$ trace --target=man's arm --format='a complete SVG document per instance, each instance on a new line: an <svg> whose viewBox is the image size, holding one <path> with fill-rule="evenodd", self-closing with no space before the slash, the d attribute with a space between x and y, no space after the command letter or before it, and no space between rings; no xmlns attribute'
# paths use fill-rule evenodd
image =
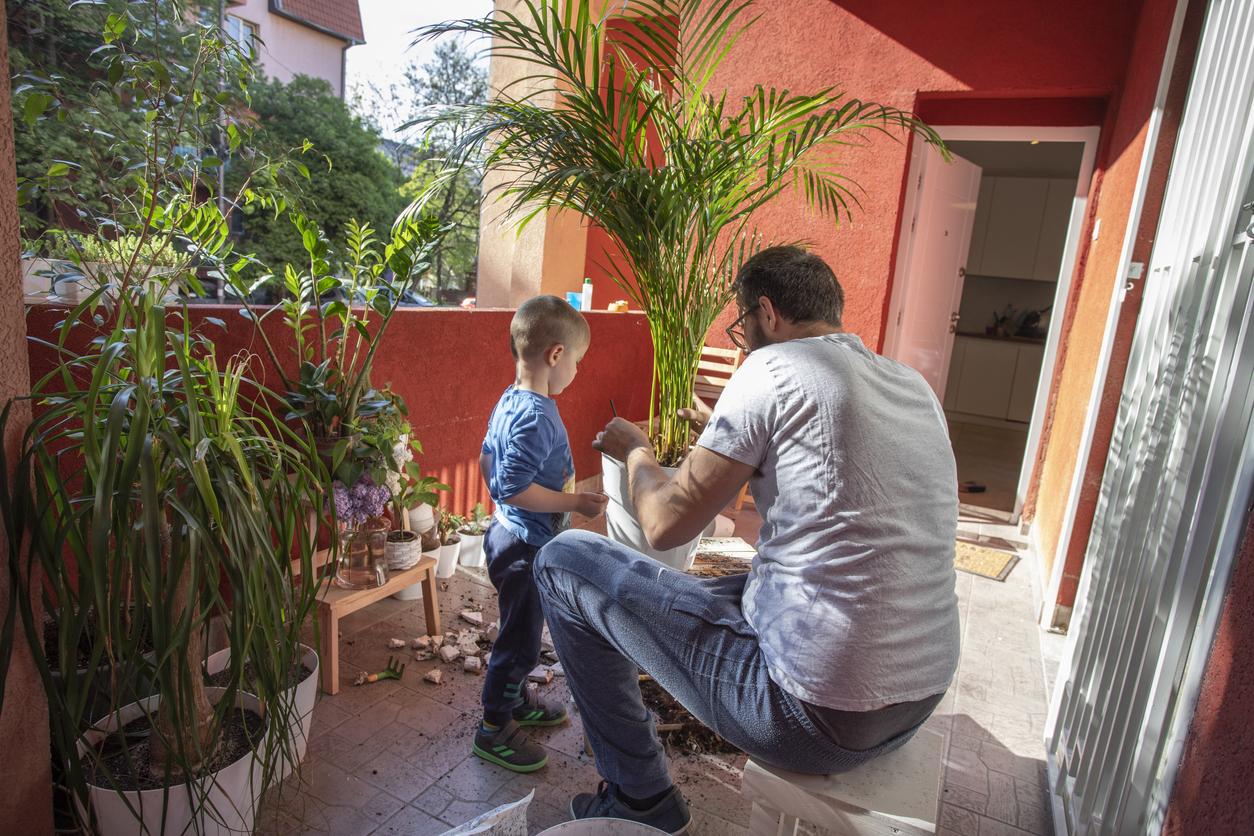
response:
<svg viewBox="0 0 1254 836"><path fill-rule="evenodd" d="M652 548L663 550L676 547L694 539L735 496L754 471L754 467L699 446L693 447L673 478L669 478L657 462L647 437L635 425L616 417L598 437L593 447L627 464L631 499L637 518Z"/></svg>

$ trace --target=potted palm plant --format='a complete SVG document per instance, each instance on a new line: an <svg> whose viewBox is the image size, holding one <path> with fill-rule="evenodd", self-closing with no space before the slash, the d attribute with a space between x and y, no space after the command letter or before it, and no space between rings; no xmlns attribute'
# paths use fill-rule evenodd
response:
<svg viewBox="0 0 1254 836"><path fill-rule="evenodd" d="M850 98L832 88L801 94L760 85L738 101L713 85L721 63L752 23L751 3L655 0L605 5L589 0L535 0L514 13L440 24L421 31L421 38L462 31L490 40L492 55L526 64L518 79L487 102L429 109L415 124L433 131L453 123L450 171L474 159L503 184L498 192L522 226L553 208L574 209L611 235L621 259L604 252L602 264L633 304L647 315L654 349L653 390L648 421L655 429L654 448L661 465L677 465L689 447L689 425L676 412L692 405L694 379L708 329L730 300L729 285L741 262L760 247L755 213L788 187L802 195L817 212L837 223L858 205L859 188L842 166L841 151L873 132L914 131L946 153L937 134L903 110ZM617 510L613 501L606 513L612 530Z"/></svg>
<svg viewBox="0 0 1254 836"><path fill-rule="evenodd" d="M11 625L20 614L49 702L54 757L84 830L112 833L250 831L259 794L293 754L299 722L287 681L301 654L300 631L315 602L313 585L293 583L293 566L311 573L313 548L304 509L321 507L321 490L305 435L283 425L278 399L249 378L253 357L216 358L211 336L194 326L175 288L201 289L195 274L206 266L236 266L212 176L225 162L205 151L215 147L241 150L237 162L245 171L241 193L224 197L230 205L276 205L288 162L248 148L251 127L245 110L248 56L216 30L204 28L170 37L167 3L128 3L122 11L102 17L101 69L84 90L61 78L32 79L21 91L25 119L69 121L81 138L81 159L55 162L38 182L20 181L18 192L74 210L96 248L131 241L109 271L82 271L83 298L68 313L55 338L62 365L32 386L36 412L17 453L15 489L0 491L0 510L9 546L7 561L14 588L6 618ZM206 689L201 664L214 618L233 647L222 689ZM44 654L30 601L38 593L57 628L59 661ZM97 102L124 102L144 116L124 120ZM86 694L102 695L103 715L83 717ZM0 636L0 661L8 657L15 633ZM86 649L85 677L76 671L75 647ZM154 251L175 262L169 269L153 270ZM106 186L103 198L83 194L83 183ZM151 695L137 700L133 682L146 683Z"/></svg>

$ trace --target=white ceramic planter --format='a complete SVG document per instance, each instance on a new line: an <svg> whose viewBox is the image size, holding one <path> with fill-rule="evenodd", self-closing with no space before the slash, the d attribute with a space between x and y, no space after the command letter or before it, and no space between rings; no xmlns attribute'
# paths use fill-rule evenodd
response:
<svg viewBox="0 0 1254 836"><path fill-rule="evenodd" d="M435 574L437 578L446 579L453 576L455 572L460 543L441 545Z"/></svg>
<svg viewBox="0 0 1254 836"><path fill-rule="evenodd" d="M166 789L119 792L109 787L89 786L89 802L100 836L132 836L138 832L158 836L181 836L186 833L196 833L202 836L241 836L253 833L257 800L263 779L262 761L251 752L234 763L202 779L198 788L192 789L183 784ZM155 696L126 706L98 723L84 735L87 747L94 745L109 732L134 720L147 710L155 713L161 697ZM236 692L236 706L261 713L259 701L251 694ZM207 693L212 703L221 697L224 689L210 688ZM78 744L80 758L85 749L84 741ZM264 737L258 748L263 750L268 742Z"/></svg>
<svg viewBox="0 0 1254 836"><path fill-rule="evenodd" d="M424 504L420 504L414 508L407 510L410 529L415 532L421 534L430 530L435 524L434 517L431 506Z"/></svg>
<svg viewBox="0 0 1254 836"><path fill-rule="evenodd" d="M473 568L485 566L486 559L483 547L484 535L472 535L459 532L461 541L458 559L462 566Z"/></svg>
<svg viewBox="0 0 1254 836"><path fill-rule="evenodd" d="M312 720L312 714L317 698L319 681L319 657L314 648L301 644L301 662L313 672L294 688L282 694L280 699L294 699L294 704L289 710L294 711L300 723L291 736L296 755L295 762L284 756L282 765L275 770L274 780L278 781L286 778L305 757ZM206 669L210 676L217 674L226 667L230 659L230 647L210 655L206 661Z"/></svg>
<svg viewBox="0 0 1254 836"><path fill-rule="evenodd" d="M606 509L607 535L616 542L623 544L674 569L687 572L692 567L701 538L700 534L689 543L675 548L663 551L652 548L649 544L631 506L626 465L604 454L602 458L603 489L609 499ZM677 468L664 468L668 475L673 475Z"/></svg>
<svg viewBox="0 0 1254 836"><path fill-rule="evenodd" d="M413 567L421 558L421 538L416 532L398 532L394 531L389 534L385 550L386 561L390 572L403 571ZM393 539L397 534L406 539Z"/></svg>

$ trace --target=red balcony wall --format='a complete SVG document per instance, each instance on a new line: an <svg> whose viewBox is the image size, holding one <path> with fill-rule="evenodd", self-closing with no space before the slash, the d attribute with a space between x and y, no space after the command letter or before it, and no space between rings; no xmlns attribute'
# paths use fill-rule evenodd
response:
<svg viewBox="0 0 1254 836"><path fill-rule="evenodd" d="M476 462L492 409L515 373L509 346L511 309L431 309L407 308L397 312L376 355L371 382L377 387L389 385L405 399L414 436L425 452L416 458L425 474L436 476L454 489L441 500L462 514L479 502L491 507ZM640 314L586 313L593 339L574 383L556 399L569 435L578 479L593 477L600 473L600 456L589 446L596 434L611 418L610 398L621 416L642 420L647 416L653 353L646 321ZM191 316L214 339L217 356L223 360L244 349L255 355L253 374L258 381L277 390L280 384L253 329L232 307L214 306L192 307ZM50 339L65 311L38 306L30 310L26 321L31 338ZM296 370L289 333L277 316L266 323L266 332L290 375ZM34 341L29 345L31 377L36 380L54 368L54 354ZM204 321L211 316L225 321L225 330ZM76 338L87 340L86 330Z"/></svg>

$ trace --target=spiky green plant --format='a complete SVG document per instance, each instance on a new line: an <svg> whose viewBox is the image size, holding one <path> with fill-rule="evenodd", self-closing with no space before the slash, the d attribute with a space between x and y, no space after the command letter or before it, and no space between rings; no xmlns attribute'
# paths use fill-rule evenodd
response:
<svg viewBox="0 0 1254 836"><path fill-rule="evenodd" d="M432 109L415 123L432 129L452 121L461 127L449 161L455 165L480 154L487 173L505 184L497 191L522 226L555 207L574 209L611 234L626 264L605 253L603 263L633 302L647 313L654 345L654 408L661 427L654 444L660 461L673 464L688 450L689 426L675 412L691 404L695 373L708 328L730 300L728 286L740 264L761 245L754 213L786 189L793 188L820 214L837 222L851 216L861 190L842 166L842 149L865 141L868 132L913 131L943 150L939 136L906 111L850 98L832 88L805 95L760 85L738 101L715 86L721 64L754 21L747 0L626 0L597 15L595 0L526 0L519 12L500 11L495 18L444 23L422 31L421 38L463 31L490 38L492 56L524 62L527 71L488 103Z"/></svg>

